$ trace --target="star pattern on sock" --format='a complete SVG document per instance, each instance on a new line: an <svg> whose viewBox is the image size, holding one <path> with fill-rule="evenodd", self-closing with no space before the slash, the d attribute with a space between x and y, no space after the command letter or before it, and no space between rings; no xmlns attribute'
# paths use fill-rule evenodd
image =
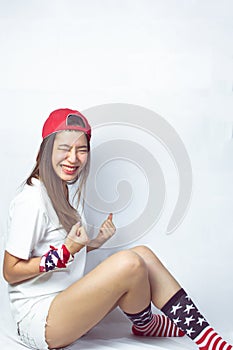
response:
<svg viewBox="0 0 233 350"><path fill-rule="evenodd" d="M175 325L185 333L190 338L198 345L199 350L233 350L233 347L224 340L222 338L208 323L191 299L182 288L164 305L164 307L160 310L171 319Z"/></svg>
<svg viewBox="0 0 233 350"><path fill-rule="evenodd" d="M204 322L208 322L202 317L198 317L198 318L197 324L201 324L199 325L202 326Z"/></svg>
<svg viewBox="0 0 233 350"><path fill-rule="evenodd" d="M188 325L186 326L189 326L191 322L195 321L195 317L194 319L193 315L189 316L191 317L186 317L185 319L185 323L183 323Z"/></svg>
<svg viewBox="0 0 233 350"><path fill-rule="evenodd" d="M182 307L179 302L177 305L173 305L172 307L171 314L177 315L176 314L177 310L181 309Z"/></svg>
<svg viewBox="0 0 233 350"><path fill-rule="evenodd" d="M191 327L190 329L186 329L186 334L191 337L193 333L196 333L194 329Z"/></svg>
<svg viewBox="0 0 233 350"><path fill-rule="evenodd" d="M191 310L195 309L194 305L192 303L191 305L187 304L186 307L187 308L183 311L188 313L186 314L189 314Z"/></svg>
<svg viewBox="0 0 233 350"><path fill-rule="evenodd" d="M195 334L199 334L200 332L208 323L205 319L200 313L193 303L192 302L190 297L186 295L184 295L182 299L183 299L171 306L170 311L171 316L170 316L175 325L176 325L181 328L184 332L192 338L194 338Z"/></svg>
<svg viewBox="0 0 233 350"><path fill-rule="evenodd" d="M177 319L172 319L173 323L178 326L178 325L181 321L179 317L175 318Z"/></svg>

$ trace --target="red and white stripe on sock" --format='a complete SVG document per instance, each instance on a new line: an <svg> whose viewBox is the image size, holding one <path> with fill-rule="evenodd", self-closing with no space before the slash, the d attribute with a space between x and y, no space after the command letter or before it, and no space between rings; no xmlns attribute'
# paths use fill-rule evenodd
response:
<svg viewBox="0 0 233 350"><path fill-rule="evenodd" d="M134 325L132 326L132 330L133 334L140 336L162 337L180 337L184 336L184 332L181 331L167 316L163 315L157 315L153 314L152 316L152 320L147 324L143 326L138 326Z"/></svg>
<svg viewBox="0 0 233 350"><path fill-rule="evenodd" d="M207 326L194 340L195 342L198 346L200 350L229 350L233 349L233 347L230 345L225 341L209 326Z"/></svg>
<svg viewBox="0 0 233 350"><path fill-rule="evenodd" d="M150 303L145 309L140 312L135 314L131 314L125 313L128 318L133 322L132 330L133 334L140 336L166 337L179 337L184 336L184 332L179 329L167 316L163 315L156 315L152 314L151 305Z"/></svg>

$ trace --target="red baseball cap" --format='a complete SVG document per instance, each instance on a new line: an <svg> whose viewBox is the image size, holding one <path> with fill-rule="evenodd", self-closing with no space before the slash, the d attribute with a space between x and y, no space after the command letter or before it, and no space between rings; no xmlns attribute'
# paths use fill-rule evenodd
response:
<svg viewBox="0 0 233 350"><path fill-rule="evenodd" d="M67 109L58 109L52 112L51 113L45 122L42 131L42 135L43 139L52 134L53 133L58 132L64 130L75 130L82 131L87 135L89 140L90 140L91 136L91 127L88 122L87 120L79 111L75 110Z"/></svg>

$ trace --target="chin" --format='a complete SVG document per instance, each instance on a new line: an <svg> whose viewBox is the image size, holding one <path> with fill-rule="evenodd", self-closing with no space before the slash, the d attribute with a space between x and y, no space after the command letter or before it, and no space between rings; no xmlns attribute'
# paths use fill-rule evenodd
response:
<svg viewBox="0 0 233 350"><path fill-rule="evenodd" d="M63 180L68 184L73 184L79 179L77 177L75 178L71 180L72 179L67 180Z"/></svg>

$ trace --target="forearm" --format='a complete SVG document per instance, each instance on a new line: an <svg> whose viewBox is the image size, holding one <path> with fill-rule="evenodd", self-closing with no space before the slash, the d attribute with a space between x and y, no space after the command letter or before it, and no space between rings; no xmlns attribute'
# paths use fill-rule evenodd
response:
<svg viewBox="0 0 233 350"><path fill-rule="evenodd" d="M28 260L24 260L18 259L6 252L4 260L4 270L3 268L4 277L9 284L14 284L22 282L37 276L40 274L39 267L41 257L38 257L32 258Z"/></svg>
<svg viewBox="0 0 233 350"><path fill-rule="evenodd" d="M51 246L51 250L42 256L28 259L29 260L24 260L16 257L5 251L3 273L5 280L10 284L14 284L22 282L30 279L37 276L41 273L46 272L55 268L65 267L70 258L70 254L72 256L79 251L85 246L72 240L68 236L65 243L66 244L59 248L63 251L62 252L61 258L57 259L57 254L59 252L57 248ZM56 256L54 264L51 265L50 256L48 255L50 251L52 252L52 256Z"/></svg>
<svg viewBox="0 0 233 350"><path fill-rule="evenodd" d="M87 252L97 249L103 246L109 238L110 237L105 238L107 237L101 237L99 234L97 237L91 240L88 244L87 248Z"/></svg>
<svg viewBox="0 0 233 350"><path fill-rule="evenodd" d="M90 241L88 244L87 248L87 252L89 252L93 250L95 250L99 248L103 245L104 242L103 242L99 240L97 239L99 238L95 238L91 240Z"/></svg>
<svg viewBox="0 0 233 350"><path fill-rule="evenodd" d="M94 251L92 250L98 249L98 247L94 247L90 245L88 245L87 248L87 252Z"/></svg>

